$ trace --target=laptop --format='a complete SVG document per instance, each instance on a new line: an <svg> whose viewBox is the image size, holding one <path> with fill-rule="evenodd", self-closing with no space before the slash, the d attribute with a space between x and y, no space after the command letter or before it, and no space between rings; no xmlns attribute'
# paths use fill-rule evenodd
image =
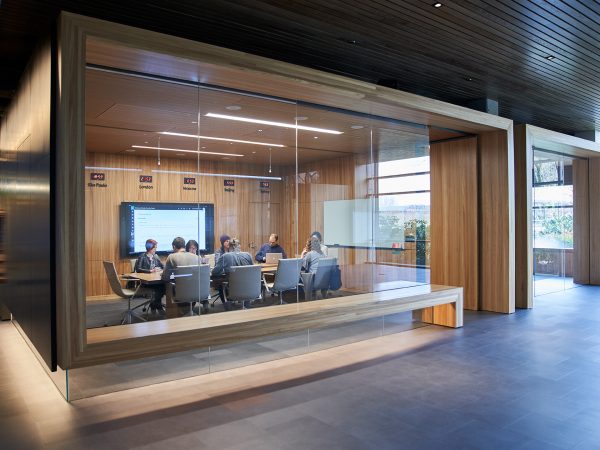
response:
<svg viewBox="0 0 600 450"><path fill-rule="evenodd" d="M278 262L282 257L283 256L282 253L266 253L266 259L265 264L277 264Z"/></svg>
<svg viewBox="0 0 600 450"><path fill-rule="evenodd" d="M202 263L205 264L209 264L210 269L213 269L215 266L215 254L213 253L214 254L209 254L205 255L202 259Z"/></svg>

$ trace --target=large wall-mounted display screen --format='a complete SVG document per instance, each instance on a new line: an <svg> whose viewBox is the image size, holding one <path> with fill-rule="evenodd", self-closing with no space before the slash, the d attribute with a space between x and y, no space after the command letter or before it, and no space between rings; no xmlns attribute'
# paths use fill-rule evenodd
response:
<svg viewBox="0 0 600 450"><path fill-rule="evenodd" d="M154 203L129 202L120 204L120 245L122 257L129 257L145 252L145 243L147 239L155 239L158 243L157 253L166 253L172 251L171 243L175 237L181 236L187 241L194 238L199 244L199 250L204 253L212 253L214 245L214 205L205 203Z"/></svg>

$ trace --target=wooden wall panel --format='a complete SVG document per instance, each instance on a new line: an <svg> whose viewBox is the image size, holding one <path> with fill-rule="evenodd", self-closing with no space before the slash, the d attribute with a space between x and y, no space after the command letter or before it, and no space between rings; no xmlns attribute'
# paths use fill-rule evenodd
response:
<svg viewBox="0 0 600 450"><path fill-rule="evenodd" d="M477 137L433 144L430 147L431 174L431 283L464 287L464 309L478 310L478 270L480 266L478 259L478 230L477 217L478 213L477 192ZM439 310L440 315L447 314Z"/></svg>
<svg viewBox="0 0 600 450"><path fill-rule="evenodd" d="M590 279L590 284L596 285L600 285L600 158L589 159L589 218L590 222L589 227L589 244L590 253L589 257Z"/></svg>
<svg viewBox="0 0 600 450"><path fill-rule="evenodd" d="M514 250L515 246L514 223L514 171L512 129L508 131L500 131L481 133L478 137L479 165L479 189L480 209L479 213L480 261L480 309L494 312L513 313L515 307L514 286Z"/></svg>
<svg viewBox="0 0 600 450"><path fill-rule="evenodd" d="M519 308L530 308L534 305L532 299L533 287L533 257L532 226L532 187L533 153L531 137L526 125L519 125L515 127L514 139L515 145L514 149L515 157L515 306Z"/></svg>
<svg viewBox="0 0 600 450"><path fill-rule="evenodd" d="M269 194L260 192L259 179L235 179L235 192L225 192L222 177L197 176L196 190L183 190L183 174L153 173L153 169L183 172L199 172L196 161L161 158L160 168L154 158L95 153L87 153L86 166L137 169L143 169L139 172L115 170L86 170L85 188L86 296L106 295L112 293L102 267L102 260L114 261L119 273L126 273L130 271L129 259L121 259L119 252L119 207L122 202L198 202L215 203L215 249L220 245L219 236L224 233L240 238L243 249L254 255L258 246L267 241L270 232L280 233L281 211L279 202L282 197L283 182L272 180ZM262 167L208 161L201 163L201 172L261 175ZM90 187L89 174L94 171L105 173L107 187ZM152 189L141 189L138 176L143 175L153 175ZM286 241L285 236L280 236L280 241L284 248L291 248L291 242ZM277 199L277 203L270 200Z"/></svg>
<svg viewBox="0 0 600 450"><path fill-rule="evenodd" d="M578 284L590 284L590 214L589 178L588 173L589 167L588 160L574 159L573 162L573 275L573 281ZM568 269L565 275L568 276Z"/></svg>

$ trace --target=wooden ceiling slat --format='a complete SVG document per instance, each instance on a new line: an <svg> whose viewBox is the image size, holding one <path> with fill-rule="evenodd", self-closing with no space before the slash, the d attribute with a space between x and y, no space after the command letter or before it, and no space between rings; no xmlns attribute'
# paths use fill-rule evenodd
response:
<svg viewBox="0 0 600 450"><path fill-rule="evenodd" d="M430 0L365 0L337 1L297 0L293 2L274 0L248 0L241 2L230 0L180 1L146 0L78 2L73 0L3 0L0 10L0 58L3 62L0 90L9 92L17 87L17 80L37 37L51 26L60 9L219 45L373 82L383 78L398 79L400 89L463 105L470 99L481 97L498 98L500 115L565 132L594 128L600 119L600 5L598 1L559 0L541 1L511 0L466 0L446 2L442 8L433 8ZM344 39L358 39L359 45L348 44ZM550 54L557 56L553 62L544 59Z"/></svg>

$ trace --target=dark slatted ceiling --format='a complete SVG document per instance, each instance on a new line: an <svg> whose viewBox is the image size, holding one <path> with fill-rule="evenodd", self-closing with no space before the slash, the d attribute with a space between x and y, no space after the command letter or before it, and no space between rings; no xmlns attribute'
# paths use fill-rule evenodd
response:
<svg viewBox="0 0 600 450"><path fill-rule="evenodd" d="M587 0L519 1L506 0L472 1L442 1L444 7L434 8L431 1L352 0L348 1L275 0L217 1L177 0L123 1L97 0L93 2L66 1L3 0L0 10L0 53L3 69L0 73L0 96L8 97L17 84L17 78L38 35L49 27L60 9L197 40L366 80L395 86L400 89L465 106L472 99L489 98L499 100L500 115L514 120L568 133L597 128L600 120L600 2Z"/></svg>

